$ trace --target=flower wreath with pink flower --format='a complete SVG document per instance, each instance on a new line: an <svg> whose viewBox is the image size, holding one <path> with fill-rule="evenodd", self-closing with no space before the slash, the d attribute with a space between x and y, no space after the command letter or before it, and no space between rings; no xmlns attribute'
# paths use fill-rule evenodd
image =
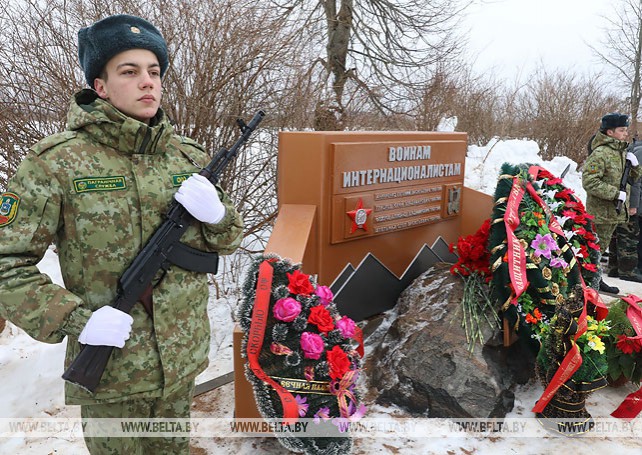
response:
<svg viewBox="0 0 642 455"><path fill-rule="evenodd" d="M349 424L360 419L366 412L357 389L357 383L361 370L363 351L361 330L353 320L337 311L330 288L318 284L314 277L302 272L301 267L273 254L257 256L249 269L243 288L243 299L237 311L237 319L244 333L242 351L249 360L248 349L249 339L258 318L264 329L264 339L258 342L253 337L251 343L261 346L253 363L249 361L244 372L253 387L260 414L267 419L282 419L285 411L283 395L291 397L296 405L297 417L314 425L310 430L327 436L323 437L301 437L287 431L278 434L279 440L289 450L307 453L347 453L350 449ZM258 301L257 282L264 282L261 273L267 269L271 275L268 310L265 314L254 311Z"/></svg>

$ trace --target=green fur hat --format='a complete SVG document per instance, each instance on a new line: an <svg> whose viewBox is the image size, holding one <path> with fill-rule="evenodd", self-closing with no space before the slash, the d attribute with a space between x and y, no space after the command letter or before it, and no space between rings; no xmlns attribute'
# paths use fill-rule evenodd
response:
<svg viewBox="0 0 642 455"><path fill-rule="evenodd" d="M103 19L86 28L82 28L78 33L78 51L80 64L84 72L86 81L90 87L94 88L94 81L100 74L109 60L120 52L132 49L146 49L154 53L158 58L162 77L169 66L167 44L157 28L147 21L139 17L128 15L114 15Z"/></svg>

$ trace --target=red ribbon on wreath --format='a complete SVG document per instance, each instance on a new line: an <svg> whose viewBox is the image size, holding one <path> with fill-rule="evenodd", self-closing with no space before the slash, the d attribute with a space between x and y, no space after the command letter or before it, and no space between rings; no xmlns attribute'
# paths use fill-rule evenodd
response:
<svg viewBox="0 0 642 455"><path fill-rule="evenodd" d="M639 390L628 395L615 411L611 412L611 416L628 420L635 418L642 410L642 386ZM642 298L631 294L621 299L629 305L626 314L637 336L632 338L642 338L642 309L638 304Z"/></svg>
<svg viewBox="0 0 642 455"><path fill-rule="evenodd" d="M519 210L519 206L524 194L524 190L520 184L520 180L517 175L513 180L513 184L508 199L504 216L508 246L508 254L507 254L509 274L513 289L514 295L512 302L513 305L517 305L519 296L528 288L528 282L526 272L526 259L525 252L516 236L514 232L520 223Z"/></svg>
<svg viewBox="0 0 642 455"><path fill-rule="evenodd" d="M539 413L543 411L560 387L569 380L582 364L583 360L577 344L573 343L571 348L567 353L559 367L540 398L533 407L532 412ZM578 319L578 329L574 336L574 342L587 330L587 321L586 323L587 309L586 300L584 300L583 309Z"/></svg>
<svg viewBox="0 0 642 455"><path fill-rule="evenodd" d="M289 424L298 421L298 406L293 395L265 373L259 363L259 355L261 351L265 334L270 300L273 275L273 268L266 259L259 265L259 273L257 281L256 296L255 303L253 308L250 328L248 333L247 348L247 354L249 366L255 375L264 382L268 384L275 390L279 397L282 405L283 411L284 422Z"/></svg>

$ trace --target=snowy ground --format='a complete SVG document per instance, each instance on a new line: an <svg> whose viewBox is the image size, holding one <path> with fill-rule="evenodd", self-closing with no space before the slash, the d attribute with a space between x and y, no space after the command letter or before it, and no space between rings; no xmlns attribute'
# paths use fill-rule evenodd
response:
<svg viewBox="0 0 642 455"><path fill-rule="evenodd" d="M606 424L612 420L608 416L634 387L630 384L620 388L605 388L591 395L587 404L589 412L604 424L603 431L573 438L552 435L531 424L535 421L530 410L543 391L535 381L515 389L516 403L507 419L527 424L530 430L517 435L495 434L480 436L440 431L438 424L430 424L428 419L412 421L418 429L427 424L429 431L401 433L355 438L353 454L387 453L394 454L488 454L500 452L507 454L536 454L589 451L596 453L638 454L642 425L641 416L631 422L631 432L613 431ZM23 432L7 430L10 422L25 418L56 419L64 423L79 420L79 407L64 405L62 373L64 343L52 345L36 342L9 322L0 336L0 398L3 405L0 409L0 454L28 454L33 455L66 454L83 455L88 453L80 435L65 428L50 430L48 437L34 438ZM545 164L539 157L537 147L532 141L513 141L491 142L487 147L470 147L466 164L466 185L490 194L494 191L494 180L503 161L538 163L559 176L568 165L572 165L564 181L584 200L584 195L575 163L566 158L558 158ZM196 380L200 383L232 371L232 303L224 299L211 299L209 309L214 334L208 369ZM193 454L263 454L284 453L285 449L274 438L230 437L228 433L193 440ZM233 382L195 399L194 417L232 419L234 410ZM367 417L370 421L389 422L407 416L399 409L371 405ZM57 282L62 283L55 254L50 250L39 266ZM620 287L622 293L642 294L642 285L610 278L606 282ZM383 332L383 325L371 338L366 347L366 356L371 345ZM606 304L613 298L604 296Z"/></svg>

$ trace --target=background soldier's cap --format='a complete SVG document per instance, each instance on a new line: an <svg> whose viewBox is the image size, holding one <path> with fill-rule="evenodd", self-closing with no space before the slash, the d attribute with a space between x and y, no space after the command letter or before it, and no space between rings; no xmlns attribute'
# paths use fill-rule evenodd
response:
<svg viewBox="0 0 642 455"><path fill-rule="evenodd" d="M600 131L605 132L609 129L614 129L620 127L629 127L629 119L628 115L622 114L616 112L607 114L602 117L601 122Z"/></svg>
<svg viewBox="0 0 642 455"><path fill-rule="evenodd" d="M147 21L137 16L125 15L114 15L103 19L88 27L80 29L78 33L78 52L80 64L85 74L85 79L90 87L94 88L94 79L98 77L109 60L120 52L132 49L145 49L154 53L158 57L162 78L169 64L167 46L166 42L157 28Z"/></svg>

